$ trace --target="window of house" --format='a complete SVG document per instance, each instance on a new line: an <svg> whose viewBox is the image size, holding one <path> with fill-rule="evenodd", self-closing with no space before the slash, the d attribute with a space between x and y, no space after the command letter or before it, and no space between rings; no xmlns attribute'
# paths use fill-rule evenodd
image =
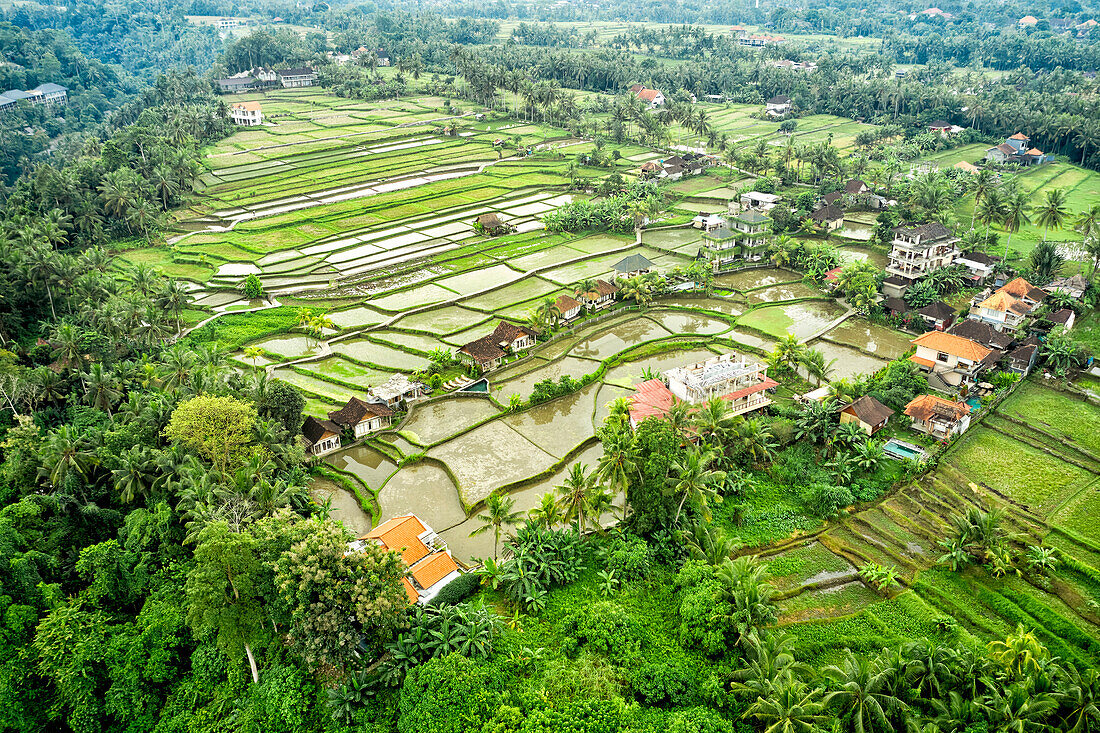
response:
<svg viewBox="0 0 1100 733"><path fill-rule="evenodd" d="M937 357L937 361L944 362L949 362L949 355L943 352L938 352Z"/></svg>

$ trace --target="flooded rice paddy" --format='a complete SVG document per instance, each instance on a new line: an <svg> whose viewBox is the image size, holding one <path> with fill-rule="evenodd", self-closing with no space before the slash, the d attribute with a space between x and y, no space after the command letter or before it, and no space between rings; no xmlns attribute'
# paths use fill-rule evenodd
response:
<svg viewBox="0 0 1100 733"><path fill-rule="evenodd" d="M810 342L809 346L822 352L827 362L836 359L829 379L849 379L857 375L869 375L877 371L887 364L887 360L877 358L851 348L822 339L818 339Z"/></svg>
<svg viewBox="0 0 1100 733"><path fill-rule="evenodd" d="M897 359L912 347L910 336L862 319L849 319L829 331L825 336L830 340L868 351L887 359Z"/></svg>
<svg viewBox="0 0 1100 733"><path fill-rule="evenodd" d="M779 268L761 268L719 275L715 277L715 283L721 286L732 288L739 291L743 291L783 283L799 282L803 279L799 273Z"/></svg>
<svg viewBox="0 0 1100 733"><path fill-rule="evenodd" d="M738 322L773 336L781 337L789 333L801 339L807 338L823 329L846 312L843 307L831 301L821 301L769 306L756 309L742 316Z"/></svg>
<svg viewBox="0 0 1100 733"><path fill-rule="evenodd" d="M459 492L464 502L470 506L484 499L493 491L507 484L519 481L552 465L558 458L533 443L501 421L492 421L468 433L430 449L427 455L446 463L457 479Z"/></svg>
<svg viewBox="0 0 1100 733"><path fill-rule="evenodd" d="M401 432L410 434L419 442L425 445L430 445L446 439L487 418L500 413L488 399L476 397L462 397L454 396L428 402L417 403L411 408L409 418L401 425Z"/></svg>

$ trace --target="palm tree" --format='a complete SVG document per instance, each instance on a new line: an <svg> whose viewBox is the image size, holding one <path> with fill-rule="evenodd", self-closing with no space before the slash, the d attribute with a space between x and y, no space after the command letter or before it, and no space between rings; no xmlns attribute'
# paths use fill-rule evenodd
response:
<svg viewBox="0 0 1100 733"><path fill-rule="evenodd" d="M795 335L789 333L778 340L772 355L773 363L777 366L784 366L793 370L797 367L801 360L804 348Z"/></svg>
<svg viewBox="0 0 1100 733"><path fill-rule="evenodd" d="M769 697L758 697L754 703L748 707L745 715L754 717L765 725L764 733L814 733L820 729L818 724L826 721L820 690L809 686L800 679L785 679Z"/></svg>
<svg viewBox="0 0 1100 733"><path fill-rule="evenodd" d="M629 498L629 489L633 480L640 477L639 455L633 434L626 426L617 430L607 432L602 438L604 451L597 464L597 481L609 487L614 493L622 492Z"/></svg>
<svg viewBox="0 0 1100 733"><path fill-rule="evenodd" d="M1094 668L1089 668L1080 673L1072 663L1066 663L1064 667L1065 678L1056 693L1062 708L1066 713L1063 719L1063 729L1075 733L1089 730L1100 722L1100 671Z"/></svg>
<svg viewBox="0 0 1100 733"><path fill-rule="evenodd" d="M484 524L470 533L470 537L477 536L492 528L494 535L494 547L493 560L497 558L500 535L503 527L517 524L522 517L522 512L513 512L515 500L495 493L486 498L485 513L477 517Z"/></svg>
<svg viewBox="0 0 1100 733"><path fill-rule="evenodd" d="M735 426L735 418L727 401L718 396L713 396L695 413L694 424L701 438L716 447L721 448L724 439Z"/></svg>
<svg viewBox="0 0 1100 733"><path fill-rule="evenodd" d="M148 449L144 446L134 446L120 455L120 466L112 471L114 485L120 496L120 500L124 503L129 503L139 496L144 496L152 484L152 473L154 466Z"/></svg>
<svg viewBox="0 0 1100 733"><path fill-rule="evenodd" d="M557 325L562 315L561 310L557 307L555 298L547 297L540 304L536 310L536 315L540 323L549 332Z"/></svg>
<svg viewBox="0 0 1100 733"><path fill-rule="evenodd" d="M709 500L722 501L714 485L722 483L726 472L709 469L709 465L717 458L717 453L708 449L689 449L683 461L674 461L669 469L674 474L666 479L667 484L666 493L674 496L679 495L680 499L673 523L678 523L683 506L689 497L698 506L706 520L710 521Z"/></svg>
<svg viewBox="0 0 1100 733"><path fill-rule="evenodd" d="M104 369L102 364L94 363L87 372L82 373L81 378L85 385L85 396L87 401L91 406L111 414L111 407L122 398L122 391L115 376Z"/></svg>
<svg viewBox="0 0 1100 733"><path fill-rule="evenodd" d="M48 436L40 452L42 465L39 471L41 476L49 478L51 484L56 488L61 486L72 472L86 478L89 470L94 463L94 456L88 449L87 438L78 435L67 425L61 425Z"/></svg>
<svg viewBox="0 0 1100 733"><path fill-rule="evenodd" d="M993 171L987 168L982 168L978 173L971 177L970 181L974 195L974 207L972 213L972 218L971 229L974 228L975 220L980 202L984 199L986 195L996 187L996 177Z"/></svg>
<svg viewBox="0 0 1100 733"><path fill-rule="evenodd" d="M572 468L564 483L556 487L559 495L558 506L561 518L567 522L575 519L578 537L584 534L585 514L590 508L590 500L594 484L594 478L587 473L588 467L582 463L575 463Z"/></svg>
<svg viewBox="0 0 1100 733"><path fill-rule="evenodd" d="M771 433L770 427L759 418L742 419L737 428L737 437L740 443L741 449L745 454L751 457L754 465L759 466L771 460L776 445Z"/></svg>
<svg viewBox="0 0 1100 733"><path fill-rule="evenodd" d="M664 417L676 435L683 441L692 423L692 409L690 404L681 400L674 398L673 403L668 410Z"/></svg>
<svg viewBox="0 0 1100 733"><path fill-rule="evenodd" d="M1039 207L1037 223L1044 227L1044 233L1043 242L1047 241L1048 228L1061 229L1069 219L1070 214L1066 207L1067 195L1065 189L1054 189L1046 191L1045 200Z"/></svg>
<svg viewBox="0 0 1100 733"><path fill-rule="evenodd" d="M1012 234L1018 231L1023 225L1031 223L1028 214L1029 200L1026 194L1017 191L1009 195L1002 203L1002 224L1010 234L1006 242L1005 259L1007 260ZM1046 237L1044 232L1044 242Z"/></svg>
<svg viewBox="0 0 1100 733"><path fill-rule="evenodd" d="M560 521L560 514L557 501L553 493L549 492L542 495L539 505L528 511L528 521L547 528L551 528Z"/></svg>
<svg viewBox="0 0 1100 733"><path fill-rule="evenodd" d="M826 361L825 354L818 349L812 348L805 348L801 356L800 361L802 365L806 370L807 374L815 380L816 386L820 387L823 381L827 380L834 370L834 366L837 360L836 358Z"/></svg>
<svg viewBox="0 0 1100 733"><path fill-rule="evenodd" d="M897 709L904 707L903 701L891 694L889 688L890 677L894 670L881 667L865 657L853 655L850 651L841 665L832 665L823 669L821 674L827 685L824 706L835 708L842 719L847 721L851 730L857 733L894 730L888 716Z"/></svg>

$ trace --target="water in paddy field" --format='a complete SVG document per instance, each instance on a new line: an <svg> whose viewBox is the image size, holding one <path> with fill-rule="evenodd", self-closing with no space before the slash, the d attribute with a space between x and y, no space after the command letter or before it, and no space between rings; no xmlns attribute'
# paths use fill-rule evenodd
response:
<svg viewBox="0 0 1100 733"><path fill-rule="evenodd" d="M418 403L412 407L410 416L401 427L401 431L415 435L418 441L426 445L441 441L499 412L497 408L487 399L464 397L451 397L424 403Z"/></svg>
<svg viewBox="0 0 1100 733"><path fill-rule="evenodd" d="M834 359L833 370L828 381L836 381L842 379L848 379L858 374L869 375L877 371L886 365L887 361L822 339L818 339L807 344L812 348L822 352L827 362Z"/></svg>
<svg viewBox="0 0 1100 733"><path fill-rule="evenodd" d="M777 268L765 268L730 273L716 276L715 283L721 286L732 288L740 291L772 285L782 282L791 282L800 280L801 276L797 273Z"/></svg>
<svg viewBox="0 0 1100 733"><path fill-rule="evenodd" d="M327 479L317 479L312 483L311 492L316 502L321 503L328 499L332 499L331 519L342 522L346 528L358 537L367 533L372 527L371 516L361 508L355 496L350 492Z"/></svg>
<svg viewBox="0 0 1100 733"><path fill-rule="evenodd" d="M438 532L464 521L466 517L457 490L444 469L431 463L422 462L403 467L392 476L379 493L379 501L381 522L393 517L413 513Z"/></svg>
<svg viewBox="0 0 1100 733"><path fill-rule="evenodd" d="M362 445L356 445L331 456L327 460L337 468L354 474L374 490L378 489L388 477L397 470L397 465L385 455L378 450Z"/></svg>
<svg viewBox="0 0 1100 733"><path fill-rule="evenodd" d="M829 331L826 335L830 340L852 345L875 354L889 360L898 358L911 347L911 336L897 332L883 326L852 317Z"/></svg>

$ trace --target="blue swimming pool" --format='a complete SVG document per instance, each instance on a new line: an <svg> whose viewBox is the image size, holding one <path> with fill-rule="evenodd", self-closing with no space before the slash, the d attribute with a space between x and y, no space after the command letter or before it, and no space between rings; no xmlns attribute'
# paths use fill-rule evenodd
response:
<svg viewBox="0 0 1100 733"><path fill-rule="evenodd" d="M888 457L900 460L916 460L920 461L927 458L927 454L924 450L917 446L892 437L883 447L884 452Z"/></svg>

